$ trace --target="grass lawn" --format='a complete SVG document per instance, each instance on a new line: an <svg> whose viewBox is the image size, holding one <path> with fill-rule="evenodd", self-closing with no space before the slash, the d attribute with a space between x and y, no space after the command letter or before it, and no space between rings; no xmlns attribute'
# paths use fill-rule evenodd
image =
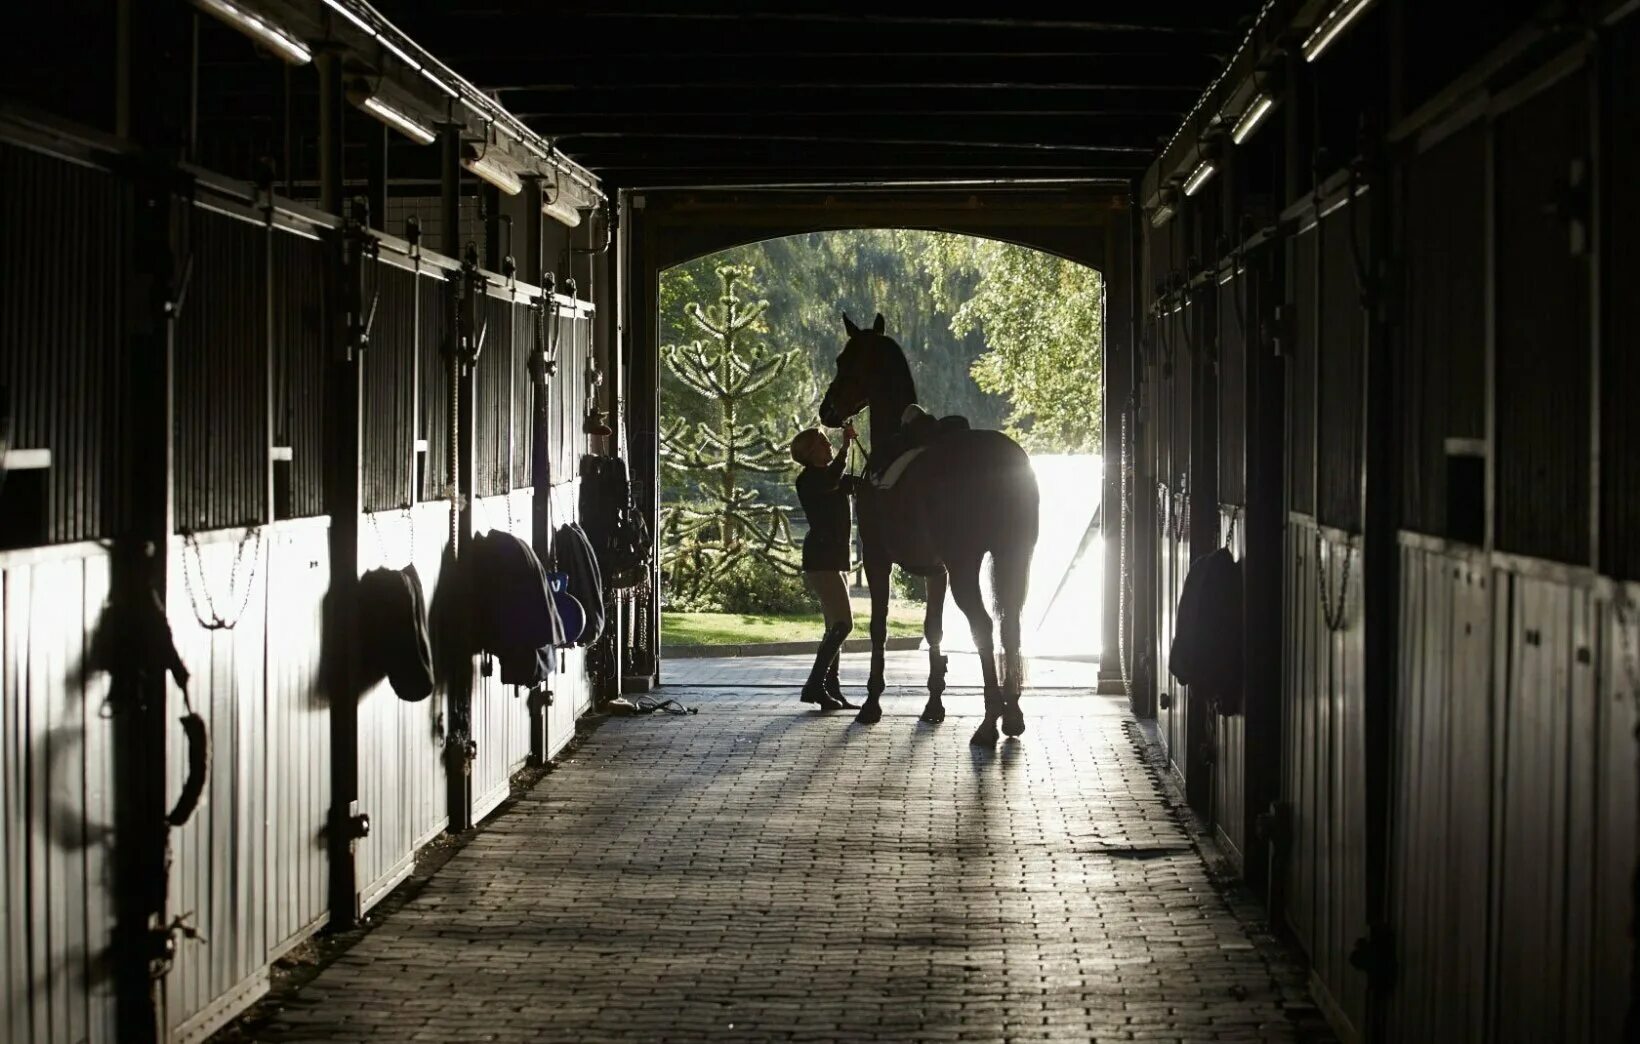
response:
<svg viewBox="0 0 1640 1044"><path fill-rule="evenodd" d="M662 646L740 644L801 641L818 641L824 629L820 613L776 615L662 612L661 617ZM921 636L924 609L921 605L892 603L890 609L888 632L890 636ZM854 636L864 636L870 613L869 599L854 598L855 628Z"/></svg>

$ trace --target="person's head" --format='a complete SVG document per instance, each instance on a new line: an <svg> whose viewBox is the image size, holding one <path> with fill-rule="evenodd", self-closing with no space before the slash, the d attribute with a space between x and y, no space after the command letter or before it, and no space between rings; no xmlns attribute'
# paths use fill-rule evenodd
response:
<svg viewBox="0 0 1640 1044"><path fill-rule="evenodd" d="M790 451L794 461L808 466L825 467L831 462L832 452L829 440L824 433L817 428L808 428L798 433L791 442Z"/></svg>

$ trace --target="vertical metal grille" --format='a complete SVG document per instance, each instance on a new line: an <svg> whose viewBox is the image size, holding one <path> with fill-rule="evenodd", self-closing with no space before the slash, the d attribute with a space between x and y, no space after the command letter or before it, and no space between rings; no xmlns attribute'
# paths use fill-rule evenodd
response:
<svg viewBox="0 0 1640 1044"><path fill-rule="evenodd" d="M1602 328L1601 393L1601 568L1606 574L1626 579L1640 579L1640 415L1633 401L1634 390L1640 387L1640 340L1629 312L1632 307L1630 288L1640 286L1640 255L1634 248L1635 235L1640 235L1640 197L1632 189L1640 183L1640 80L1631 73L1640 57L1640 20L1631 16L1613 38L1610 59L1610 98L1608 131L1603 140L1610 144L1607 191L1602 194L1609 208L1603 226L1604 246L1606 320Z"/></svg>
<svg viewBox="0 0 1640 1044"><path fill-rule="evenodd" d="M1364 199L1358 198L1327 217L1319 227L1321 306L1319 310L1317 445L1317 516L1320 522L1355 532L1360 527L1361 489L1365 319L1355 267L1355 249L1361 250L1361 263L1367 263L1366 230L1371 226ZM1355 244L1352 248L1350 222L1355 222Z"/></svg>
<svg viewBox="0 0 1640 1044"><path fill-rule="evenodd" d="M534 350L535 334L535 310L531 305L521 303L513 306L512 407L513 444L510 486L515 489L532 487L533 483L531 462L534 440L534 427L532 413L533 396L528 366L529 355Z"/></svg>
<svg viewBox="0 0 1640 1044"><path fill-rule="evenodd" d="M269 458L268 433L268 229L196 207L183 218L189 228L185 240L193 274L176 328L175 369L175 510L178 530L206 530L266 521Z"/></svg>
<svg viewBox="0 0 1640 1044"><path fill-rule="evenodd" d="M1448 535L1446 437L1478 439L1485 436L1485 206L1477 187L1484 183L1485 125L1478 121L1413 159L1408 177L1405 234L1407 256L1405 317L1399 410L1405 461L1402 525L1417 532Z"/></svg>
<svg viewBox="0 0 1640 1044"><path fill-rule="evenodd" d="M43 504L23 504L21 476L16 475L7 512L29 512L30 518L9 518L7 526L21 542L66 542L117 532L125 518L120 482L128 473L128 450L120 436L124 406L121 341L123 265L126 259L125 229L131 204L129 190L107 173L0 144L0 234L5 260L0 270L0 375L13 419L14 448L51 450L51 467L37 476L44 482Z"/></svg>
<svg viewBox="0 0 1640 1044"><path fill-rule="evenodd" d="M1190 455L1193 412L1191 370L1193 363L1193 353L1191 349L1192 324L1196 321L1196 309L1184 307L1170 317L1170 347L1171 365L1170 388L1172 395L1170 406L1171 431L1169 439L1170 487L1176 490L1188 489L1191 461Z"/></svg>
<svg viewBox="0 0 1640 1044"><path fill-rule="evenodd" d="M480 323L487 323L482 354L477 367L477 401L475 421L477 468L473 487L476 496L493 496L508 490L510 460L512 389L512 305L510 301L487 296L482 299Z"/></svg>
<svg viewBox="0 0 1640 1044"><path fill-rule="evenodd" d="M274 390L273 417L274 444L291 448L288 491L282 498L281 513L289 517L309 517L325 513L323 488L326 370L323 288L326 275L326 247L322 242L281 230L273 234L272 292Z"/></svg>
<svg viewBox="0 0 1640 1044"><path fill-rule="evenodd" d="M1496 238L1495 243L1495 410L1502 422L1496 427L1495 538L1500 549L1568 562L1587 562L1589 546L1590 388L1590 316L1588 256L1575 252L1572 223L1558 213L1573 181L1589 182L1588 95L1586 76L1574 74L1497 119L1495 127Z"/></svg>
<svg viewBox="0 0 1640 1044"><path fill-rule="evenodd" d="M444 497L449 456L449 406L450 386L448 357L445 350L449 335L447 327L450 304L450 286L440 275L424 273L417 277L417 309L419 317L417 348L419 355L418 425L416 438L425 442L425 451L421 454L420 499L432 500Z"/></svg>
<svg viewBox="0 0 1640 1044"><path fill-rule="evenodd" d="M1289 244L1289 270L1293 282L1291 296L1294 314L1286 332L1291 341L1288 357L1288 427L1290 508L1296 511L1313 514L1315 507L1315 480L1314 471L1316 447L1315 414L1318 301L1316 273L1318 243L1315 230L1296 236Z"/></svg>
<svg viewBox="0 0 1640 1044"><path fill-rule="evenodd" d="M416 310L416 275L388 263L376 263L372 278L366 280L367 293L377 293L375 321L364 367L363 438L363 490L366 511L388 510L408 505L412 494L415 428Z"/></svg>
<svg viewBox="0 0 1640 1044"><path fill-rule="evenodd" d="M1218 396L1219 400L1218 481L1218 498L1221 503L1243 505L1246 501L1246 353L1244 324L1251 322L1250 311L1252 306L1249 283L1251 272L1247 272L1220 286L1216 312L1219 334Z"/></svg>

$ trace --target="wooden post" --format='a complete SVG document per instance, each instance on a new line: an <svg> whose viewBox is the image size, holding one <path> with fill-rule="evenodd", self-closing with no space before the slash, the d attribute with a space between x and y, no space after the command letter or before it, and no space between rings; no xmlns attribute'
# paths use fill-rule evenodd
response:
<svg viewBox="0 0 1640 1044"><path fill-rule="evenodd" d="M447 569L469 552L472 533L473 468L476 461L472 426L475 386L471 367L461 364L459 350L462 334L474 331L476 319L459 283L456 288L457 305L448 310L447 344L452 352L446 361L451 375L451 450L447 479L457 498L452 502L450 535L452 556L447 559ZM471 724L472 700L475 683L472 660L468 656L449 678L446 753L449 831L460 832L472 827L472 762L476 753ZM442 128L441 187L441 251L454 259L462 256L460 212L460 168L461 128L453 123Z"/></svg>
<svg viewBox="0 0 1640 1044"><path fill-rule="evenodd" d="M190 102L193 14L181 5L140 5L128 1L118 5L119 79L116 103L118 131L141 149L125 260L127 408L121 435L132 456L124 493L131 512L128 526L116 536L111 564L111 603L137 613L157 599L163 613L167 598L169 554L173 530L175 304L182 288L177 216L183 184L174 164L184 157ZM153 974L165 955L168 890L166 799L169 677L114 665L111 691L123 694L113 721L114 839L114 924L110 940L119 1039L145 1044L165 1036L164 982Z"/></svg>
<svg viewBox="0 0 1640 1044"><path fill-rule="evenodd" d="M355 925L362 910L354 851L359 823L359 739L358 704L361 694L357 598L359 573L358 540L362 508L360 465L362 358L353 333L361 302L362 257L357 240L346 225L330 239L324 310L328 362L324 489L329 525L330 585L324 642L338 654L331 658L331 676L326 679L330 705L331 799L326 834L329 862L330 931L345 931ZM318 54L321 206L339 219L344 213L343 160L346 107L340 54L334 51Z"/></svg>

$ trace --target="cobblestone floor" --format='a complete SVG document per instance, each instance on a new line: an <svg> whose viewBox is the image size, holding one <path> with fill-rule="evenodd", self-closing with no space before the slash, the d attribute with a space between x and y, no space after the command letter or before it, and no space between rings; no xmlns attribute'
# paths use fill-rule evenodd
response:
<svg viewBox="0 0 1640 1044"><path fill-rule="evenodd" d="M980 694L953 690L943 726L919 725L922 692L890 691L882 723L868 728L801 708L792 689L667 687L700 713L609 720L531 792L479 832L424 888L290 1001L259 1037L279 1041L427 1040L1180 1041L1304 1040L1313 1016L1296 967L1233 915L1134 742L1137 733L1116 699L1066 695L1027 696L1028 734L988 752L968 747Z"/></svg>

